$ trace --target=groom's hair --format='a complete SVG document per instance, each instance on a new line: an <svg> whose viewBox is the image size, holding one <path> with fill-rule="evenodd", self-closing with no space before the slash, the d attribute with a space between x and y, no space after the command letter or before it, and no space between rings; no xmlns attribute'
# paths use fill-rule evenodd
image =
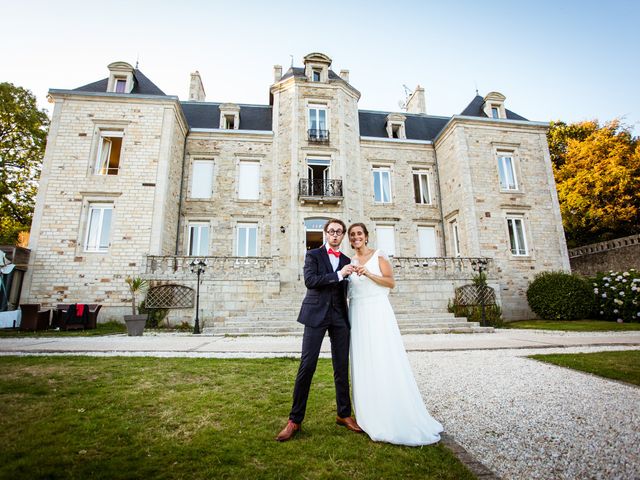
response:
<svg viewBox="0 0 640 480"><path fill-rule="evenodd" d="M336 223L341 225L344 233L345 232L346 234L346 225L342 220L333 218L334 219L329 219L325 224L323 228L324 232L327 232L328 230L328 226L332 223Z"/></svg>

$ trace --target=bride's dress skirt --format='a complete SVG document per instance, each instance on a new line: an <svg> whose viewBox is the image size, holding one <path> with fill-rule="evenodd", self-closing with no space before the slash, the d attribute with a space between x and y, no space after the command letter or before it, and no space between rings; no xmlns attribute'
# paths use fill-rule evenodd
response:
<svg viewBox="0 0 640 480"><path fill-rule="evenodd" d="M431 444L439 441L443 426L428 413L414 378L391 305L388 298L388 289L380 287L364 276L354 282L356 286L350 293L351 300L349 310L351 326L351 361L353 402L358 423L372 440L412 446Z"/></svg>

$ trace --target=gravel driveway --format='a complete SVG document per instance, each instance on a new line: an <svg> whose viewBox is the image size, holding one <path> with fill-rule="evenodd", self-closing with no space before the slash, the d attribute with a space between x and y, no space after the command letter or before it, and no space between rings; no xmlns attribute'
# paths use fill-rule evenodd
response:
<svg viewBox="0 0 640 480"><path fill-rule="evenodd" d="M533 354L584 352L633 349L638 347L577 347L544 349L442 352L410 352L409 356L429 411L443 423L446 431L478 460L504 479L640 479L640 388L526 358Z"/></svg>

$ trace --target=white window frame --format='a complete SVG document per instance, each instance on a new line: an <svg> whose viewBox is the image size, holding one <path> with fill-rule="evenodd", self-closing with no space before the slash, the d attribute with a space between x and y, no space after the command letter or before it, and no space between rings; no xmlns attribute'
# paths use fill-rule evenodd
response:
<svg viewBox="0 0 640 480"><path fill-rule="evenodd" d="M392 225L376 225L375 229L376 233L376 247L380 249L389 256L392 257L396 255L396 250L395 227ZM380 241L384 235L380 235L383 231L392 233L389 237L392 243L391 248L389 248Z"/></svg>
<svg viewBox="0 0 640 480"><path fill-rule="evenodd" d="M515 155L511 152L503 152L497 151L497 164L500 187L500 191L515 191L519 190L518 178L515 163ZM510 183L508 176L510 172L512 177L511 179L513 183ZM506 162L508 158L510 162Z"/></svg>
<svg viewBox="0 0 640 480"><path fill-rule="evenodd" d="M94 173L97 175L118 175L120 171L120 167L122 162L124 145L124 131L120 130L112 130L100 129L98 136L98 144L95 157L94 166ZM115 173L109 173L109 169L108 165L111 152L112 141L107 138L120 138L121 140L118 166ZM108 150L104 159L102 158L105 146L108 141Z"/></svg>
<svg viewBox="0 0 640 480"><path fill-rule="evenodd" d="M191 171L190 194L190 199L203 200L207 200L212 198L213 194L215 165L214 160L203 158L193 159ZM198 166L204 166L205 164L210 168L209 187L207 190L206 185L202 187L202 193L196 186L196 182L201 182L207 172L206 171L199 173L196 172Z"/></svg>
<svg viewBox="0 0 640 480"><path fill-rule="evenodd" d="M453 252L455 257L461 257L460 238L460 234L459 227L457 219L454 219L449 222L451 233Z"/></svg>
<svg viewBox="0 0 640 480"><path fill-rule="evenodd" d="M127 93L126 89L127 85L127 78L125 77L115 77L114 80L114 92L117 93ZM122 91L118 92L118 86L122 84Z"/></svg>
<svg viewBox="0 0 640 480"><path fill-rule="evenodd" d="M307 113L308 131L317 130L316 138L321 139L325 138L318 132L322 130L329 133L329 111L327 105L321 104L307 104ZM320 118L320 112L324 112L324 128L322 128ZM313 121L315 120L318 126L315 130L313 127ZM314 110L315 114L311 115Z"/></svg>
<svg viewBox="0 0 640 480"><path fill-rule="evenodd" d="M379 204L391 204L393 201L392 189L391 168L387 166L374 166L372 169L373 193L374 203ZM384 192L383 183L384 173L388 174L387 175L388 181L388 199L385 199ZM380 191L381 197L379 198L376 197L376 174L379 178L380 187Z"/></svg>
<svg viewBox="0 0 640 480"><path fill-rule="evenodd" d="M500 119L500 110L499 106L495 105L491 105L491 115L493 119Z"/></svg>
<svg viewBox="0 0 640 480"><path fill-rule="evenodd" d="M235 257L258 257L259 248L258 237L258 223L254 222L238 222L236 225L236 236ZM255 233L255 252L250 252L250 237L249 232L253 230ZM246 231L244 242L241 241L241 229ZM250 255L250 253L254 253L254 255Z"/></svg>
<svg viewBox="0 0 640 480"><path fill-rule="evenodd" d="M243 159L238 161L238 184L237 194L238 200L245 201L258 201L260 198L261 166L260 161ZM243 176L243 166L250 166L256 169L255 183L254 188L244 182L248 182L254 177L248 178Z"/></svg>
<svg viewBox="0 0 640 480"><path fill-rule="evenodd" d="M113 216L114 204L111 202L90 202L88 205L88 211L86 221L86 229L85 238L83 244L83 248L84 252L101 253L106 253L111 245L111 240L113 221ZM102 239L105 227L105 210L110 212L108 218L108 224L107 243L103 245ZM93 224L94 216L93 212L97 212L96 222L97 222L95 229L92 228Z"/></svg>
<svg viewBox="0 0 640 480"><path fill-rule="evenodd" d="M416 201L417 204L426 205L432 205L431 192L430 172L422 170L414 170L412 179L413 183L414 201L415 199L415 185L416 177L418 177L418 182L420 193L420 198L421 200L426 197L427 201L426 202L420 201ZM423 189L423 185L420 180L422 176L426 177L426 185L427 195L425 196Z"/></svg>
<svg viewBox="0 0 640 480"><path fill-rule="evenodd" d="M419 225L417 230L418 236L418 240L417 244L418 250L418 257L422 258L437 257L438 255L438 247L437 234L436 227L432 225ZM421 231L426 231L428 230L433 232L433 255L425 254L426 252L423 251L423 244L421 241Z"/></svg>
<svg viewBox="0 0 640 480"><path fill-rule="evenodd" d="M526 228L524 222L524 217L519 215L507 215L506 219L507 223L507 238L510 251L513 256L520 257L529 256L529 251L526 234ZM518 224L520 227L520 235L518 235L517 228ZM511 231L513 231L513 243L512 240Z"/></svg>
<svg viewBox="0 0 640 480"><path fill-rule="evenodd" d="M187 256L202 257L208 256L209 254L211 231L210 224L207 222L201 222L193 221L188 223L187 248L186 247ZM206 232L206 237L203 241L203 232ZM194 238L194 232L197 232L197 236ZM194 240L198 243L192 243L192 240ZM194 244L196 248L191 248Z"/></svg>

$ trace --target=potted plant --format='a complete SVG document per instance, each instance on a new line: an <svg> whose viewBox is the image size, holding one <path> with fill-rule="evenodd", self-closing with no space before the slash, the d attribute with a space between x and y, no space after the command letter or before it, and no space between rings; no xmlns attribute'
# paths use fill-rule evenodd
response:
<svg viewBox="0 0 640 480"><path fill-rule="evenodd" d="M132 297L132 315L125 315L124 318L127 328L127 332L129 336L142 336L147 317L147 314L140 315L136 313L136 296L144 291L148 285L148 281L140 278L141 277L135 277L127 276L125 279Z"/></svg>

